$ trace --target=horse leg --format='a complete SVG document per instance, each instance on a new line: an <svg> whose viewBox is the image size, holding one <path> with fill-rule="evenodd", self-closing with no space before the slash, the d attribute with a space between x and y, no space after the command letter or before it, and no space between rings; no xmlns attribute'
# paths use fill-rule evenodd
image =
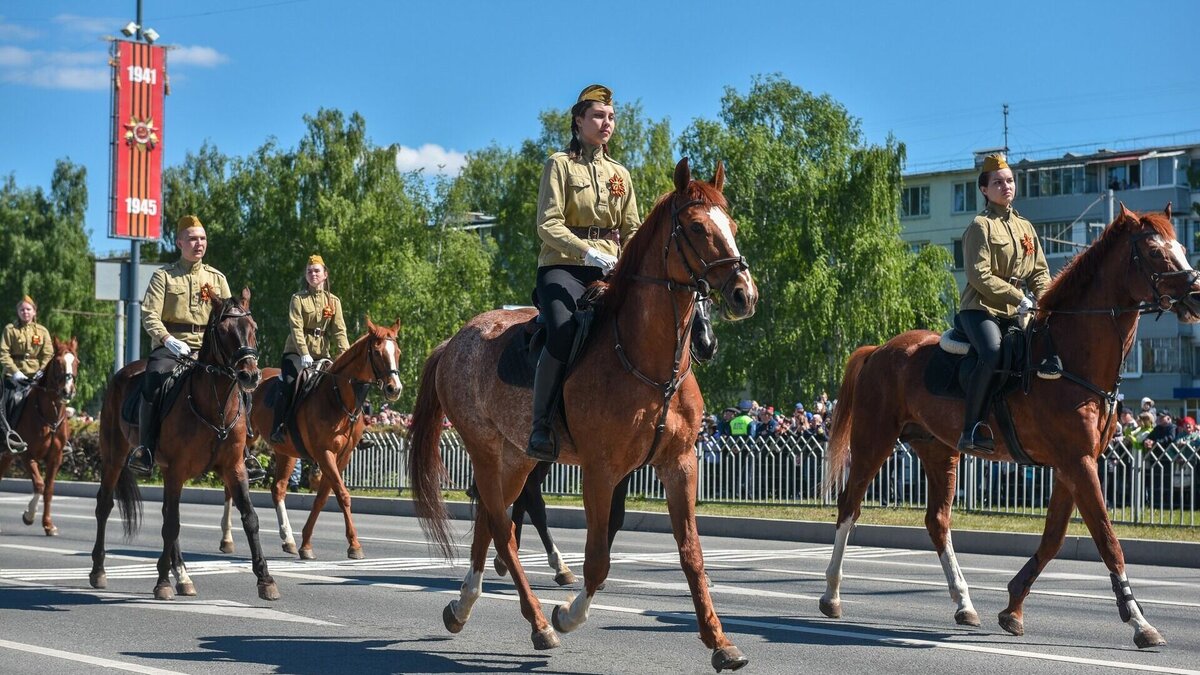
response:
<svg viewBox="0 0 1200 675"><path fill-rule="evenodd" d="M912 446L922 460L926 474L929 490L925 524L946 577L951 598L956 604L955 620L958 625L980 626L980 619L970 599L968 587L955 554L950 533L952 505L954 500L959 456L955 450L936 442L912 442Z"/></svg>
<svg viewBox="0 0 1200 675"><path fill-rule="evenodd" d="M43 512L42 525L46 536L58 536L58 530L52 521L51 512L51 504L53 497L56 477L63 460L63 449L57 438L52 438L50 451L47 456L46 465L45 486L43 496Z"/></svg>
<svg viewBox="0 0 1200 675"><path fill-rule="evenodd" d="M540 602L532 590L519 559L512 521L506 508L515 501L527 476L519 473L505 476L498 460L501 453L521 454L524 449L508 448L495 448L491 454L484 451L470 451L477 477L488 476L493 478L482 480L476 478L480 508L486 511L493 541L498 555L502 557L508 568L519 595L522 614L531 625L533 646L539 651L559 647L559 639L542 612Z"/></svg>
<svg viewBox="0 0 1200 675"><path fill-rule="evenodd" d="M172 569L174 548L176 546L180 528L179 509L183 480L168 468L167 475L164 475L163 500L162 510L163 522L161 530L163 541L163 550L157 565L158 577L154 590L154 597L159 600L173 600L175 593L169 581L169 575Z"/></svg>
<svg viewBox="0 0 1200 675"><path fill-rule="evenodd" d="M1061 469L1064 481L1073 488L1075 502L1109 571L1113 591L1117 599L1119 614L1123 622L1133 624L1135 644L1139 648L1165 645L1166 641L1161 635L1145 618L1131 591L1126 574L1123 553L1108 516L1094 458L1088 456L1078 464Z"/></svg>
<svg viewBox="0 0 1200 675"><path fill-rule="evenodd" d="M331 481L326 470L318 463L321 476L310 512L302 530L302 540L299 552L300 559L307 560L316 559L312 546L312 538L317 520L332 491Z"/></svg>
<svg viewBox="0 0 1200 675"><path fill-rule="evenodd" d="M93 588L102 589L107 587L106 573L104 564L106 555L105 544L107 522L115 503L114 494L122 472L124 468L122 464L114 460L103 464L103 470L100 484L96 499L95 517L97 522L96 537L92 553L93 566L89 576L89 583Z"/></svg>
<svg viewBox="0 0 1200 675"><path fill-rule="evenodd" d="M850 473L847 482L838 499L838 513L832 554L826 573L827 589L819 601L819 610L829 618L841 618L840 587L843 569L843 559L850 535L861 512L861 504L871 481L891 454L893 445L890 441L880 441L875 443L860 443L851 445L857 452L851 455Z"/></svg>
<svg viewBox="0 0 1200 675"><path fill-rule="evenodd" d="M610 567L608 527L613 491L613 487L600 472L585 472L583 476L583 497L587 529L584 564L584 592L576 594L569 603L556 606L552 615L554 627L561 632L567 633L578 629L587 619L592 599L607 577Z"/></svg>
<svg viewBox="0 0 1200 675"><path fill-rule="evenodd" d="M1019 636L1024 635L1023 616L1023 602L1028 595L1034 582L1049 562L1056 556L1064 541L1070 517L1074 507L1074 499L1068 486L1057 473L1048 508L1043 534L1038 549L1017 574L1008 584L1009 604L998 616L1000 626L1009 633Z"/></svg>
<svg viewBox="0 0 1200 675"><path fill-rule="evenodd" d="M37 463L32 457L32 451L26 451L23 459L26 470L29 474L32 482L33 493L26 509L22 515L22 520L25 525L31 526L36 519L37 505L46 488Z"/></svg>
<svg viewBox="0 0 1200 675"><path fill-rule="evenodd" d="M286 553L296 555L298 551L291 525L287 513L286 505L287 483L298 459L293 457L284 456L277 452L275 456L275 479L272 485L272 498L276 513L279 530L279 535L282 541L282 550Z"/></svg>
<svg viewBox="0 0 1200 675"><path fill-rule="evenodd" d="M219 546L220 553L232 554L235 550L235 546L232 533L232 492L227 484L224 488L225 494L224 507L221 522L221 538Z"/></svg>
<svg viewBox="0 0 1200 675"><path fill-rule="evenodd" d="M247 537L251 555L252 567L256 577L259 597L264 600L277 600L281 597L277 585L269 573L259 537L259 520L250 499L249 485L244 472L239 476L234 468L227 469L226 485L237 485L232 491L232 498L240 513L244 531Z"/></svg>
<svg viewBox="0 0 1200 675"><path fill-rule="evenodd" d="M362 547L358 539L352 516L351 495L342 478L343 472L348 464L351 456L350 451L345 451L339 456L329 455L337 460L336 469L332 475L334 494L343 513L345 533L348 544L347 555L349 559L364 559L364 555Z"/></svg>
<svg viewBox="0 0 1200 675"><path fill-rule="evenodd" d="M541 488L541 483L548 471L539 469L543 465L539 465L525 485L519 504L524 500L530 520L536 529L547 555L548 564L555 573L555 582L561 586L573 584L576 580L575 575L563 561L561 553L554 542L548 527L545 501ZM516 507L514 503L514 521L516 529L516 538L519 546L521 521L517 519Z"/></svg>
<svg viewBox="0 0 1200 675"><path fill-rule="evenodd" d="M196 596L197 592L194 584L187 571L185 562L183 560L181 549L178 539L175 540L172 550L172 573L176 580L175 588L178 594L182 596Z"/></svg>
<svg viewBox="0 0 1200 675"><path fill-rule="evenodd" d="M666 491L668 509L683 571L687 580L697 616L700 638L705 646L712 650L711 663L718 673L725 669L737 670L748 664L749 660L725 635L708 590L701 543L696 524L697 466L693 449L689 447L680 451L656 469ZM586 582L591 583L591 574L585 569ZM588 560L592 551L589 547ZM591 540L589 527L589 545Z"/></svg>
<svg viewBox="0 0 1200 675"><path fill-rule="evenodd" d="M477 509L471 552L471 563L467 574L461 586L459 599L450 601L443 611L443 622L450 633L460 633L469 618L474 604L482 594L483 571L492 537L485 509Z"/></svg>
<svg viewBox="0 0 1200 675"><path fill-rule="evenodd" d="M528 498L527 493L528 485L528 481L520 494L511 507L511 519L513 524L514 538L516 545L519 551L524 518L527 511L527 502ZM502 577L508 573L508 569L497 549L497 554L493 561L493 565L497 574Z"/></svg>

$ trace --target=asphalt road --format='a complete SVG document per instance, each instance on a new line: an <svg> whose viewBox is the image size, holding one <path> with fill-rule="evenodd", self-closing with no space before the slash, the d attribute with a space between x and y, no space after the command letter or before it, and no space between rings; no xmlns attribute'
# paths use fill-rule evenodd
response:
<svg viewBox="0 0 1200 675"><path fill-rule="evenodd" d="M237 552L219 554L218 507L184 504L181 542L200 596L159 602L152 598L161 522L157 503L147 503L142 531L131 541L121 540L119 523L109 524L108 590L91 590L87 580L95 528L92 499L56 497L55 521L62 534L52 539L20 522L28 496L0 491L0 673L180 672L185 673L457 673L480 672L648 673L712 672L708 652L699 641L692 607L671 537L661 534L625 532L618 537L611 576L582 628L564 636L558 650L534 652L510 582L488 568L482 597L462 633L450 636L441 623L442 608L458 594L466 559L445 563L428 547L414 518L361 515L355 519L368 558L348 561L339 514L323 513L316 529L316 561L301 561L280 551L273 512L259 510L270 568L284 597L276 603L258 600L243 533L236 531ZM1039 579L1026 606L1026 636L1013 638L998 627L994 618L1007 602L1006 583L1025 561L1021 558L962 554L959 558L984 625L977 629L956 626L944 576L933 552L851 547L846 557L842 620L825 619L818 610L829 546L713 537L703 540L714 600L726 632L751 660L745 672L782 673L862 672L1075 673L1128 670L1200 674L1200 569L1130 566L1128 575L1146 615L1168 640L1166 647L1138 651L1130 627L1120 623L1106 570L1098 563L1055 561ZM531 529L522 556L546 612L579 589L557 588ZM568 563L581 575L582 530L556 531ZM292 512L293 528L302 525L305 514Z"/></svg>

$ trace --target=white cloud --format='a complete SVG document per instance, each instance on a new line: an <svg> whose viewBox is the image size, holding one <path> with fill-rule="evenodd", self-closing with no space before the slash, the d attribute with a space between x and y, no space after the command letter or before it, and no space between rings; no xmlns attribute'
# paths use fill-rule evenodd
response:
<svg viewBox="0 0 1200 675"><path fill-rule="evenodd" d="M400 145L396 152L396 166L402 172L422 170L427 174L441 174L451 176L457 175L465 166L467 159L465 153L445 149L439 145L433 144L424 144L418 150Z"/></svg>
<svg viewBox="0 0 1200 675"><path fill-rule="evenodd" d="M103 51L81 52L61 51L51 52L28 50L11 46L0 46L0 81L42 88L80 90L103 90L109 86L111 77L107 56Z"/></svg>
<svg viewBox="0 0 1200 675"><path fill-rule="evenodd" d="M116 34L119 30L129 22L129 18L123 19L108 17L90 17L64 13L54 17L52 21L67 30L94 35Z"/></svg>
<svg viewBox="0 0 1200 675"><path fill-rule="evenodd" d="M33 39L41 34L37 30L30 28L10 23L5 22L4 18L0 15L0 40L9 40L16 41Z"/></svg>
<svg viewBox="0 0 1200 675"><path fill-rule="evenodd" d="M204 46L179 46L171 49L168 56L169 65L193 65L201 67L214 67L228 62L230 58L213 48Z"/></svg>

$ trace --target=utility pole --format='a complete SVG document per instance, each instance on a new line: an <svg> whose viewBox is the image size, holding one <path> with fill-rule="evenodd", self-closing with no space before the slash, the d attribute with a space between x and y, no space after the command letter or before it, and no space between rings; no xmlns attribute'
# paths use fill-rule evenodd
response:
<svg viewBox="0 0 1200 675"><path fill-rule="evenodd" d="M1002 108L1003 112L1004 126L1003 124L1004 144L1004 151L1007 156L1009 151L1008 136L1008 126L1007 122L1009 111L1009 105L1005 102ZM139 8L140 6L140 0L139 1Z"/></svg>
<svg viewBox="0 0 1200 675"><path fill-rule="evenodd" d="M139 281L140 261L140 239L131 239L130 246L128 309L126 320L127 337L125 342L126 352L125 363L132 363L140 358L141 306L141 299L136 296L137 291L140 287ZM135 39L139 41L143 40L143 7L142 0L136 0L136 22L137 26Z"/></svg>

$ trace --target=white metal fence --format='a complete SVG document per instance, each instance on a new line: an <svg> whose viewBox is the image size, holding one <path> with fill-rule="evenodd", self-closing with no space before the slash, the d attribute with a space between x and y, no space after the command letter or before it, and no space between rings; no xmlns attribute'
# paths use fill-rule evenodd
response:
<svg viewBox="0 0 1200 675"><path fill-rule="evenodd" d="M786 436L770 438L733 438L701 439L697 444L699 501L791 505L833 505L837 496L822 493L826 444L807 437ZM1196 507L1200 450L1181 443L1144 453L1116 440L1101 458L1097 469L1109 512L1114 522L1190 526L1200 525ZM1028 467L965 456L959 464L955 509L982 513L1044 515L1053 482L1053 470L1045 467ZM393 433L366 433L373 445L357 449L344 475L349 487L403 491L409 487L406 440ZM907 445L899 443L868 489L864 505L921 508L927 504L927 487L919 458ZM450 431L441 437L441 452L449 474L446 489L465 490L472 480L469 458L457 435ZM579 495L581 483L579 466L555 464L543 486L546 494ZM665 493L650 466L635 472L629 494L650 499L665 499Z"/></svg>

